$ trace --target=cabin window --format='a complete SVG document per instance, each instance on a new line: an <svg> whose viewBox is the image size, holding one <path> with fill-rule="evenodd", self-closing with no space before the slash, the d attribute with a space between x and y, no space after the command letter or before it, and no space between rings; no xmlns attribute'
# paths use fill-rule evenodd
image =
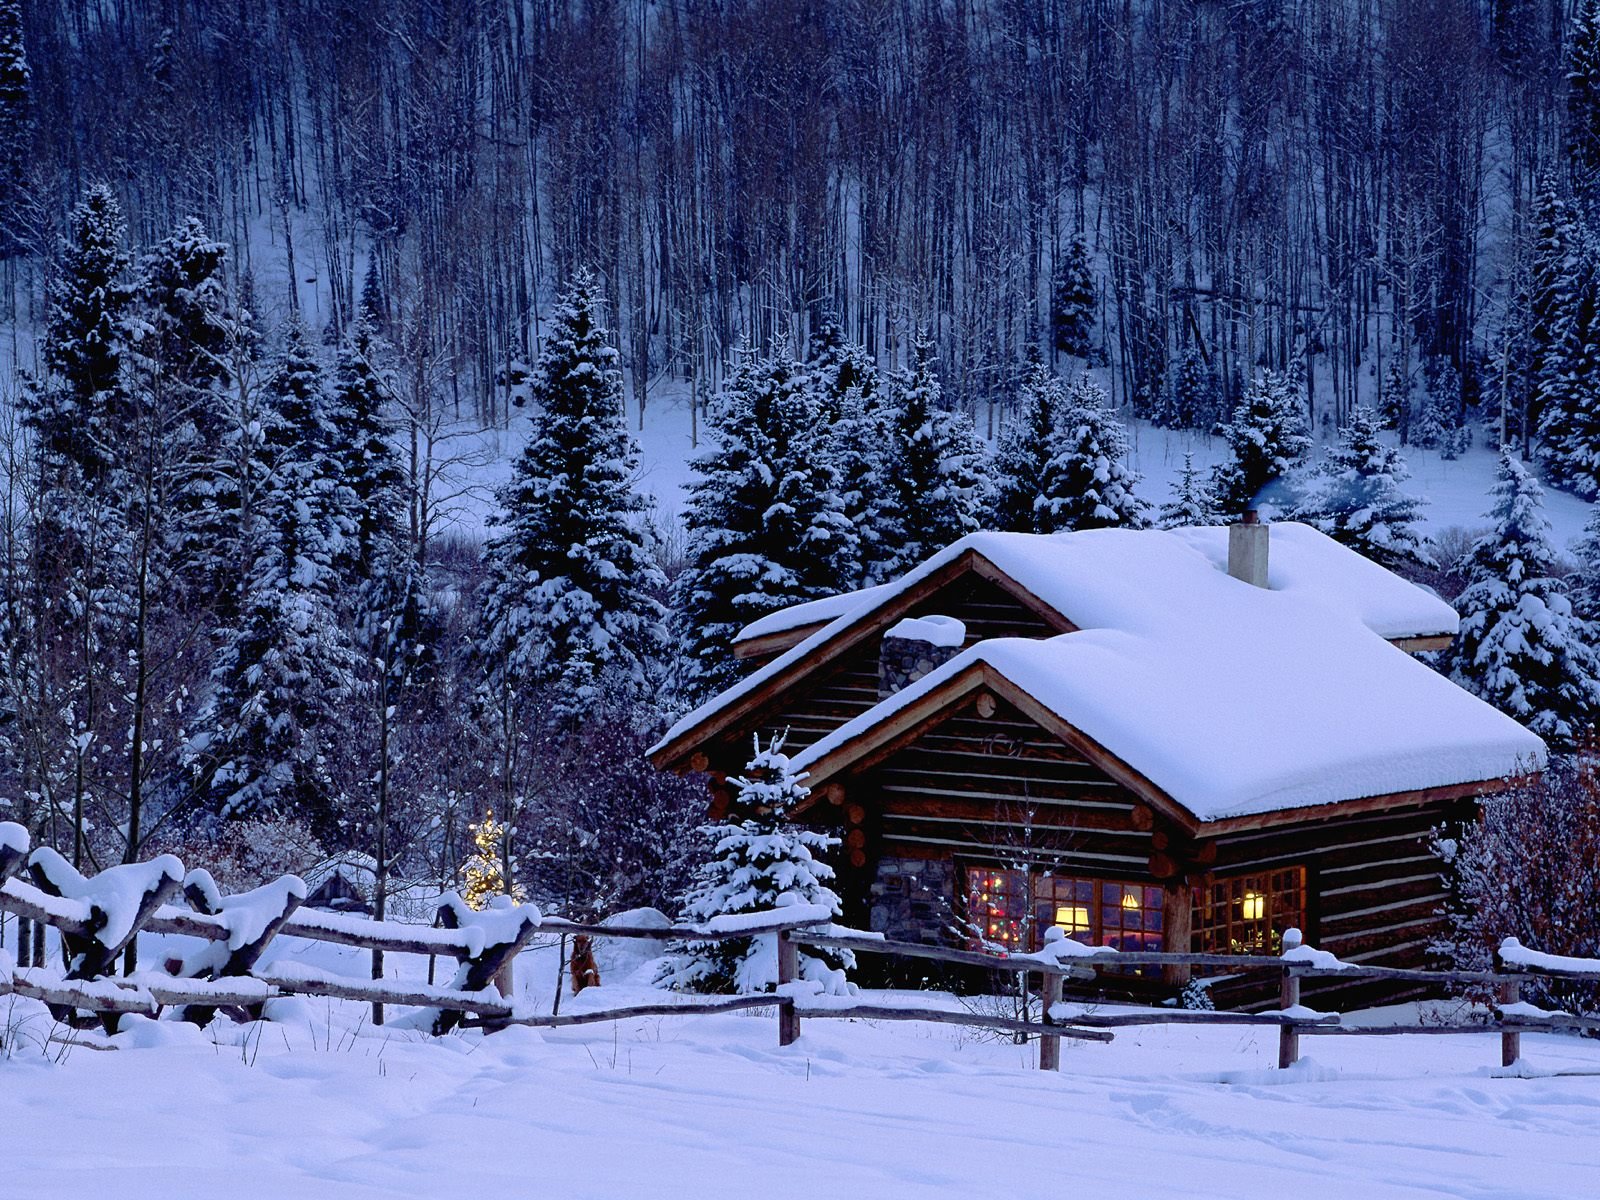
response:
<svg viewBox="0 0 1600 1200"><path fill-rule="evenodd" d="M1202 953L1281 954L1283 931L1305 925L1305 868L1293 867L1274 871L1218 879L1207 888L1196 889L1193 929L1194 950Z"/></svg>
<svg viewBox="0 0 1600 1200"><path fill-rule="evenodd" d="M1162 888L1131 881L1102 880L990 868L970 868L967 873L967 914L981 941L1019 950L1038 948L1044 930L1054 924L1071 938L1087 945L1104 945L1126 950L1160 951L1163 945L1164 897Z"/></svg>

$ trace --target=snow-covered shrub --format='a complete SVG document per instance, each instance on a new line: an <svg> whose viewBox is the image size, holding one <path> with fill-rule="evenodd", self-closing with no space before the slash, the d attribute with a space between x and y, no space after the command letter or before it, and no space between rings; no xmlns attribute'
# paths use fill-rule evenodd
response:
<svg viewBox="0 0 1600 1200"><path fill-rule="evenodd" d="M1191 979L1181 989L1178 1000L1179 1007L1186 1010L1199 1011L1213 1011L1215 1006L1206 983L1200 980Z"/></svg>
<svg viewBox="0 0 1600 1200"><path fill-rule="evenodd" d="M1483 800L1481 819L1435 832L1434 848L1447 865L1446 876L1450 886L1449 933L1437 948L1446 953L1463 969L1484 970L1492 965L1494 952L1505 937L1516 937L1527 947L1550 953L1584 957L1600 955L1600 759L1589 757L1554 760L1540 780ZM1600 1013L1600 986L1553 981L1525 985L1524 998L1579 1013Z"/></svg>
<svg viewBox="0 0 1600 1200"><path fill-rule="evenodd" d="M839 844L839 839L792 823L788 815L810 792L793 772L778 737L763 749L757 737L755 754L742 777L730 781L739 789L733 803L739 819L701 829L713 843L711 859L704 864L686 899L683 920L699 922L802 904L824 906L839 914L840 898L827 886L836 873L816 856ZM659 981L678 989L706 992L757 992L771 990L777 983L776 936L768 934L750 938L672 943ZM854 956L846 952L799 955L800 978L820 984L830 994L847 990L844 970L854 967Z"/></svg>
<svg viewBox="0 0 1600 1200"><path fill-rule="evenodd" d="M303 874L329 858L329 854L305 823L289 816L228 820L206 817L193 822L172 838L161 843L158 849L177 855L186 865L207 870L223 894L245 892L287 874Z"/></svg>

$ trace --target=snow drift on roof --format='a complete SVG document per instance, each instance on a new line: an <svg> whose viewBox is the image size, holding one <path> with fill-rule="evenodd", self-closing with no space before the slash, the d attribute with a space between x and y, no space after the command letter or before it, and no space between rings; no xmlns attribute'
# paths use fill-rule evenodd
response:
<svg viewBox="0 0 1600 1200"><path fill-rule="evenodd" d="M796 756L793 766L802 771L973 664L984 661L1037 702L1127 763L1201 820L1214 820L1418 789L1493 779L1543 767L1546 753L1541 739L1385 641L1348 613L1309 598L1294 583L1282 591L1256 588L1230 578L1184 539L1160 532L1091 531L1050 539L1009 540L1022 535L977 535L969 540L1008 572L1041 554L1049 555L1054 592L1043 599L1071 615L1081 630L1043 640L1011 638L981 642ZM795 649L803 654L828 634L824 630Z"/></svg>
<svg viewBox="0 0 1600 1200"><path fill-rule="evenodd" d="M1346 611L1384 638L1454 636L1460 621L1452 607L1430 591L1409 582L1308 525L1292 522L1271 523L1267 580L1272 590L1297 595ZM1226 572L1229 533L1225 526L1178 528L1170 532L1203 554L1221 571Z"/></svg>

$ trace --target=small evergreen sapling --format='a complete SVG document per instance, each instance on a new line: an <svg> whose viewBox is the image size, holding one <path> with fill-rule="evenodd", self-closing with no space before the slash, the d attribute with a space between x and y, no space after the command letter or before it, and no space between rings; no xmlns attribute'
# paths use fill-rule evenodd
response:
<svg viewBox="0 0 1600 1200"><path fill-rule="evenodd" d="M723 824L703 827L702 834L713 841L712 857L702 868L686 899L683 918L694 923L805 904L827 906L836 916L841 910L839 898L828 886L836 873L817 856L840 844L837 838L791 823L791 813L810 794L782 751L782 737L775 737L763 748L758 735L745 775L730 781L738 790L733 802L734 816ZM757 992L773 990L777 982L776 936L768 934L750 938L675 943L669 946L669 960L660 980L675 988L704 992ZM819 956L802 952L799 957L800 976L835 994L849 989L843 973L854 966L854 957L847 951Z"/></svg>
<svg viewBox="0 0 1600 1200"><path fill-rule="evenodd" d="M1158 527L1164 529L1211 525L1216 523L1215 501L1207 475L1194 465L1193 452L1185 452L1183 466L1173 487L1171 500L1159 510L1156 522Z"/></svg>
<svg viewBox="0 0 1600 1200"><path fill-rule="evenodd" d="M1459 635L1444 656L1444 667L1459 683L1560 748L1571 747L1587 737L1600 710L1600 660L1595 653L1595 629L1576 615L1557 574L1557 556L1543 509L1541 489L1522 463L1507 453L1502 455L1490 516L1495 526L1474 544L1468 560L1468 585L1455 603L1462 616Z"/></svg>
<svg viewBox="0 0 1600 1200"><path fill-rule="evenodd" d="M1069 243L1062 261L1056 269L1052 283L1051 328L1052 346L1055 352L1088 361L1092 353L1092 335L1096 302L1095 288L1086 245L1082 237L1075 237Z"/></svg>

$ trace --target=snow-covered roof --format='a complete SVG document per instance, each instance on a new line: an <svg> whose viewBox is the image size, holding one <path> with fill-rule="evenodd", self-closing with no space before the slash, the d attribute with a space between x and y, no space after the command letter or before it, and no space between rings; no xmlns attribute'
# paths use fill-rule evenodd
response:
<svg viewBox="0 0 1600 1200"><path fill-rule="evenodd" d="M1292 521L1270 524L1269 588L1304 595L1355 616L1384 638L1400 639L1454 636L1459 618L1452 608L1431 591L1410 582L1307 525ZM1051 599L1060 593L1058 575L1070 567L1070 560L1054 552L1075 534L1042 535L985 533L973 535L955 545L976 548L1014 579L1075 624L1083 625L1076 615ZM735 637L735 646L825 623L862 610L897 592L902 580L787 607L746 625ZM1219 572L1227 571L1228 529L1224 526L1180 528L1169 532L1205 555ZM1031 546L1027 553L1015 548Z"/></svg>
<svg viewBox="0 0 1600 1200"><path fill-rule="evenodd" d="M1431 591L1412 583L1309 526L1291 521L1271 524L1267 582L1271 590L1297 595L1346 611L1382 637L1394 639L1455 636L1460 618L1452 607ZM1179 528L1170 532L1202 552L1220 572L1227 571L1228 529L1222 526Z"/></svg>
<svg viewBox="0 0 1600 1200"><path fill-rule="evenodd" d="M1095 531L1071 535L1054 553L1070 560L1071 594L1060 593L1080 630L1044 640L1009 638L981 642L794 757L798 771L817 764L979 662L1141 774L1203 822L1367 797L1490 780L1542 768L1546 753L1540 738L1376 635L1353 617L1312 599L1293 586L1280 591L1255 588L1215 570L1205 555L1170 534Z"/></svg>
<svg viewBox="0 0 1600 1200"><path fill-rule="evenodd" d="M860 606L876 596L890 592L895 585L884 584L793 605L766 615L747 625L739 631L734 640L735 646L769 636L830 622Z"/></svg>
<svg viewBox="0 0 1600 1200"><path fill-rule="evenodd" d="M980 643L797 756L797 765L814 764L978 661L986 665L1139 772L1202 821L1432 787L1477 782L1542 767L1546 751L1538 738L1383 639L1454 631L1456 615L1441 601L1302 525L1272 526L1272 589L1257 588L1229 577L1212 551L1226 544L1226 530L1147 531L1103 530L1050 535L979 533L956 542L893 583L874 589L805 640L679 721L652 752L662 750L858 629L871 626L874 614L967 552L976 552L1070 621L1078 631L1046 639L996 639Z"/></svg>

